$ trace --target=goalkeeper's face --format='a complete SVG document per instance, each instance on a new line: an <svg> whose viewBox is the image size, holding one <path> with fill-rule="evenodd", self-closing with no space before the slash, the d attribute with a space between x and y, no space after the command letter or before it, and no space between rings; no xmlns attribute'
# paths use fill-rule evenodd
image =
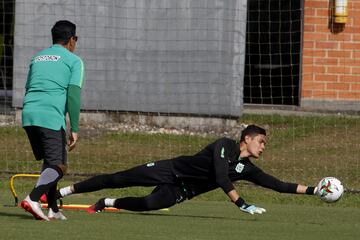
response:
<svg viewBox="0 0 360 240"><path fill-rule="evenodd" d="M251 136L246 136L245 139L246 144L248 153L250 154L250 156L257 158L262 154L265 149L266 141L266 136L261 134L257 134L259 135Z"/></svg>

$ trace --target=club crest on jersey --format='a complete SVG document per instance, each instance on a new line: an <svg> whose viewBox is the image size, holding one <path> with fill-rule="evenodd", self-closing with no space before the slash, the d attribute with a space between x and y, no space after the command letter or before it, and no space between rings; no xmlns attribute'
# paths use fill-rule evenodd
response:
<svg viewBox="0 0 360 240"><path fill-rule="evenodd" d="M244 164L240 163L238 163L235 168L235 171L239 173L241 173L242 172L244 168Z"/></svg>

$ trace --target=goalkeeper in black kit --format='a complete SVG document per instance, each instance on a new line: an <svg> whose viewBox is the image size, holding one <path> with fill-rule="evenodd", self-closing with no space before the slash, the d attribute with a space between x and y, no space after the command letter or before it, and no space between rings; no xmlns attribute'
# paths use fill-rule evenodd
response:
<svg viewBox="0 0 360 240"><path fill-rule="evenodd" d="M234 204L242 211L251 214L264 214L265 209L248 203L240 197L232 182L240 180L245 180L266 188L272 189L281 193L307 194L312 195L317 192L317 188L293 183L284 182L264 172L250 161L249 157L257 158L265 151L266 139L266 131L262 128L255 125L249 125L242 131L240 142L227 138L218 139L193 156L182 156L167 160L162 160L138 166L127 170L109 174L99 175L59 190L58 195L62 197L72 194L91 192L107 188L123 188L137 186L151 186L155 187L149 195L142 197L127 197L115 199L111 198L103 198L93 205L89 207L88 212L93 213L102 211L106 207L113 207L133 211L147 211L167 208L206 192L216 189L220 187Z"/></svg>

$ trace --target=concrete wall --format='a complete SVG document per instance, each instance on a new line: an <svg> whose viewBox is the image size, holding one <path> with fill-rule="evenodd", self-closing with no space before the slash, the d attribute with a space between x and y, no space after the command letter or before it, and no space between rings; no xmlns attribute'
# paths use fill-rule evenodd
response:
<svg viewBox="0 0 360 240"><path fill-rule="evenodd" d="M38 51L51 45L50 29L57 20L67 19L77 24L79 37L77 54L83 58L85 65L85 83L82 95L82 110L138 111L147 112L218 115L227 116L240 116L242 108L246 26L246 0L200 0L196 1L180 0L164 0L160 1L138 0L69 1L63 0L16 0L14 59L14 80L13 103L14 107L21 107L24 93L24 89L30 57Z"/></svg>

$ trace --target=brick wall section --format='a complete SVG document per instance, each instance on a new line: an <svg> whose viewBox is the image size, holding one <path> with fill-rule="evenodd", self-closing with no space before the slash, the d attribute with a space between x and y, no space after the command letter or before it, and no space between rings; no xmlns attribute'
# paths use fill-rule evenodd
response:
<svg viewBox="0 0 360 240"><path fill-rule="evenodd" d="M330 7L332 0L304 0L304 35L303 42L301 100L303 102L308 100L313 101L320 101L324 100L328 102L345 101L360 101L360 0L348 0L348 11L349 15L346 24L336 24L332 23L330 18L332 10Z"/></svg>

